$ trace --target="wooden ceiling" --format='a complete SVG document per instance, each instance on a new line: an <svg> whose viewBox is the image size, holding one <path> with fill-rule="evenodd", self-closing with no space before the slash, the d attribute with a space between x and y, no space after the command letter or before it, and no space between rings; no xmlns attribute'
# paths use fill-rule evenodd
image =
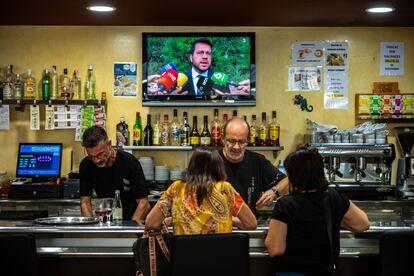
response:
<svg viewBox="0 0 414 276"><path fill-rule="evenodd" d="M187 0L154 0L150 1L145 0L36 0L9 0L2 1L1 8L0 25L90 25L139 26L327 26L363 26L414 27L414 8L411 0L309 0L209 0L205 1ZM397 10L390 14L374 15L365 13L365 9L378 3L385 3L393 6ZM113 5L118 9L114 12L105 14L94 14L85 8L92 3L107 3Z"/></svg>

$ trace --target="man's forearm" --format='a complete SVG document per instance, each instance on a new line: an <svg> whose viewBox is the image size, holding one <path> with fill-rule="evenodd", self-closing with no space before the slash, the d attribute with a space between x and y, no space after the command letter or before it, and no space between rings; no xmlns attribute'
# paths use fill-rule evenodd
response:
<svg viewBox="0 0 414 276"><path fill-rule="evenodd" d="M80 206L81 208L81 214L82 216L91 217L93 216L91 202L87 200L81 200Z"/></svg>
<svg viewBox="0 0 414 276"><path fill-rule="evenodd" d="M146 216L150 209L150 205L147 198L143 198L138 200L137 201L138 205L133 215L132 220L139 221L144 220Z"/></svg>

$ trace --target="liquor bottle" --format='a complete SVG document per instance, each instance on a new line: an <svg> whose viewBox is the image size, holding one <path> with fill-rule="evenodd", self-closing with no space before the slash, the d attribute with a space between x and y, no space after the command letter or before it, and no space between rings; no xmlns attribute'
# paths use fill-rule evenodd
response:
<svg viewBox="0 0 414 276"><path fill-rule="evenodd" d="M180 123L178 119L177 113L177 109L174 109L173 112L173 121L172 119L170 130L171 128L171 145L174 146L179 146L180 144Z"/></svg>
<svg viewBox="0 0 414 276"><path fill-rule="evenodd" d="M187 121L187 112L184 112L183 115L183 123L180 129L180 145L183 146L187 146L189 145L189 141L190 127Z"/></svg>
<svg viewBox="0 0 414 276"><path fill-rule="evenodd" d="M142 144L142 133L143 135L142 129L142 125L141 121L140 112L136 112L136 118L135 123L133 127L133 145L136 146L141 146Z"/></svg>
<svg viewBox="0 0 414 276"><path fill-rule="evenodd" d="M197 122L197 116L193 116L193 127L190 134L190 145L193 146L199 146L200 144L200 135L198 131Z"/></svg>
<svg viewBox="0 0 414 276"><path fill-rule="evenodd" d="M81 80L79 76L78 71L76 68L73 73L72 80L71 78L70 85L70 97L71 99L80 100L81 98Z"/></svg>
<svg viewBox="0 0 414 276"><path fill-rule="evenodd" d="M208 117L206 114L204 117L204 123L203 130L200 136L200 145L203 146L210 146L211 142L211 136L209 131L208 122Z"/></svg>
<svg viewBox="0 0 414 276"><path fill-rule="evenodd" d="M247 122L247 117L248 116L244 115L242 117L245 122Z"/></svg>
<svg viewBox="0 0 414 276"><path fill-rule="evenodd" d="M34 77L32 77L31 73L32 73L31 69L28 69L27 76L25 80L24 81L24 98L27 99L36 99L37 94L36 93L36 82Z"/></svg>
<svg viewBox="0 0 414 276"><path fill-rule="evenodd" d="M59 94L58 77L57 72L56 65L54 65L52 66L51 83L51 99L54 100L58 99L59 98Z"/></svg>
<svg viewBox="0 0 414 276"><path fill-rule="evenodd" d="M256 120L256 115L252 115L252 120L250 126L249 142L249 146L258 146L259 135L258 128Z"/></svg>
<svg viewBox="0 0 414 276"><path fill-rule="evenodd" d="M224 114L223 115L223 122L221 123L220 134L220 141L221 143L224 133L224 128L228 120L228 114L226 113Z"/></svg>
<svg viewBox="0 0 414 276"><path fill-rule="evenodd" d="M124 116L122 116L120 117L120 121L116 126L116 146L120 147L129 145L129 133L128 126L125 122L125 120Z"/></svg>
<svg viewBox="0 0 414 276"><path fill-rule="evenodd" d="M15 94L14 98L17 99L22 99L23 95L23 82L21 77L20 74L16 74L15 89Z"/></svg>
<svg viewBox="0 0 414 276"><path fill-rule="evenodd" d="M48 69L45 69L42 78L42 99L45 100L50 100L51 92L51 81Z"/></svg>
<svg viewBox="0 0 414 276"><path fill-rule="evenodd" d="M147 124L144 130L144 145L147 146L151 146L153 141L153 129L151 125L151 115L149 114L147 114Z"/></svg>
<svg viewBox="0 0 414 276"><path fill-rule="evenodd" d="M214 118L212 122L211 123L211 145L214 146L220 146L221 144L221 131L222 125L219 119L219 114L218 109L214 109Z"/></svg>
<svg viewBox="0 0 414 276"><path fill-rule="evenodd" d="M3 99L13 99L15 96L15 75L12 70L13 68L14 67L10 64L8 64L4 82L3 87Z"/></svg>
<svg viewBox="0 0 414 276"><path fill-rule="evenodd" d="M232 114L232 118L233 118L237 117L238 113L237 110L233 110Z"/></svg>
<svg viewBox="0 0 414 276"><path fill-rule="evenodd" d="M168 146L169 144L170 137L169 128L169 119L167 114L165 114L164 117L163 124L162 122L161 135L161 145L164 146Z"/></svg>
<svg viewBox="0 0 414 276"><path fill-rule="evenodd" d="M157 113L155 115L155 120L153 128L153 134L152 145L157 146L159 146L161 143L161 130L160 115L161 114Z"/></svg>
<svg viewBox="0 0 414 276"><path fill-rule="evenodd" d="M259 146L266 146L268 141L268 126L266 120L266 112L263 112L262 115L262 121L259 126Z"/></svg>
<svg viewBox="0 0 414 276"><path fill-rule="evenodd" d="M96 98L96 92L95 94L96 88L96 81L95 77L93 73L93 65L91 64L89 64L88 68L88 72L85 83L85 99L88 100L95 100Z"/></svg>
<svg viewBox="0 0 414 276"><path fill-rule="evenodd" d="M63 73L64 74L60 76L60 99L66 100L70 99L70 83L68 73L68 69L66 68L64 68Z"/></svg>
<svg viewBox="0 0 414 276"><path fill-rule="evenodd" d="M1 67L0 68L0 100L3 100L3 89L5 78L5 76Z"/></svg>
<svg viewBox="0 0 414 276"><path fill-rule="evenodd" d="M279 146L280 144L279 139L280 131L280 127L276 119L277 115L276 111L272 111L272 120L269 126L269 146Z"/></svg>
<svg viewBox="0 0 414 276"><path fill-rule="evenodd" d="M123 216L122 202L121 201L120 190L116 190L115 193L115 197L113 203L112 209L113 215L113 220L117 221L122 220Z"/></svg>

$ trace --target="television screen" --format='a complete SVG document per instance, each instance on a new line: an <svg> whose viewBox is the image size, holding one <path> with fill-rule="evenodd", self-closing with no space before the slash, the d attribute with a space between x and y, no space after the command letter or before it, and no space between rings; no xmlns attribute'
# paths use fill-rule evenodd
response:
<svg viewBox="0 0 414 276"><path fill-rule="evenodd" d="M256 99L255 76L255 33L231 32L233 33L142 33L143 64L142 69L143 106L209 106L232 105L236 106L255 105Z"/></svg>
<svg viewBox="0 0 414 276"><path fill-rule="evenodd" d="M62 150L62 144L58 143L20 143L19 146L16 175L17 177L34 178L45 178L60 177L61 168Z"/></svg>

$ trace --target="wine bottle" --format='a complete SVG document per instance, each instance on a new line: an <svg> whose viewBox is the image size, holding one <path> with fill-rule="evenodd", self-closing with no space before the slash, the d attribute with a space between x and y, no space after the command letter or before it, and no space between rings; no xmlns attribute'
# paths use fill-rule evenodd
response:
<svg viewBox="0 0 414 276"><path fill-rule="evenodd" d="M151 146L153 142L153 129L151 125L151 115L149 114L147 114L147 124L144 130L144 145L147 146Z"/></svg>
<svg viewBox="0 0 414 276"><path fill-rule="evenodd" d="M221 129L222 125L219 118L219 113L218 109L214 109L214 118L212 122L211 123L211 145L214 146L220 146L221 144Z"/></svg>
<svg viewBox="0 0 414 276"><path fill-rule="evenodd" d="M203 146L210 146L211 142L211 136L209 131L208 122L208 117L206 114L204 117L204 123L203 130L200 136L200 145Z"/></svg>
<svg viewBox="0 0 414 276"><path fill-rule="evenodd" d="M113 220L117 221L122 220L123 216L122 202L121 201L120 190L116 190L115 193L115 198L114 198L112 210L113 210Z"/></svg>
<svg viewBox="0 0 414 276"><path fill-rule="evenodd" d="M197 116L193 116L193 127L190 136L190 145L193 146L199 146L200 144L200 135L198 131L197 124Z"/></svg>
<svg viewBox="0 0 414 276"><path fill-rule="evenodd" d="M189 144L189 140L190 126L188 125L187 118L187 112L184 112L183 115L183 123L180 129L180 145L183 146L188 146Z"/></svg>

